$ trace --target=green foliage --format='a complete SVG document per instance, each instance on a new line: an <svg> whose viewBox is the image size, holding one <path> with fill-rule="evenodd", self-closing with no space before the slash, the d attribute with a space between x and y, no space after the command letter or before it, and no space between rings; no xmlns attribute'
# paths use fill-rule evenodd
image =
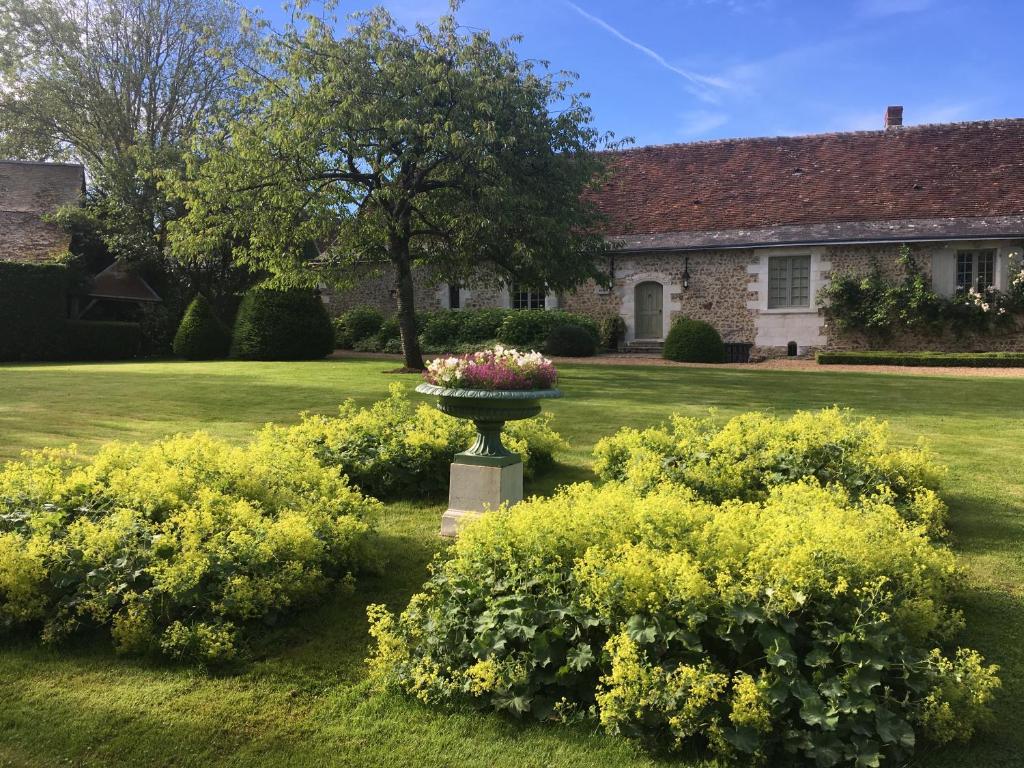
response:
<svg viewBox="0 0 1024 768"><path fill-rule="evenodd" d="M602 318L599 323L599 332L600 344L602 348L611 351L616 351L623 340L627 329L625 320L620 315L613 315Z"/></svg>
<svg viewBox="0 0 1024 768"><path fill-rule="evenodd" d="M0 357L0 361L37 360L59 360L64 354L68 276L66 267L55 264L29 264L0 261Z"/></svg>
<svg viewBox="0 0 1024 768"><path fill-rule="evenodd" d="M104 361L130 359L139 355L142 343L142 331L139 323L110 321L69 321L66 325L66 349L65 358L71 360L89 360Z"/></svg>
<svg viewBox="0 0 1024 768"><path fill-rule="evenodd" d="M258 360L297 360L322 358L334 350L334 329L320 298L311 291L296 289L280 291L254 288L243 298L235 321L230 352L231 358Z"/></svg>
<svg viewBox="0 0 1024 768"><path fill-rule="evenodd" d="M50 644L91 628L107 632L118 651L166 656L215 664L233 660L252 629L319 595L331 584L349 585L352 571L368 561L364 541L368 528L364 519L378 504L359 495L338 473L322 468L311 454L287 445L258 440L241 449L198 432L169 438L148 447L123 443L106 444L91 461L70 451L43 450L0 468L0 631L19 626L41 627L42 640Z"/></svg>
<svg viewBox="0 0 1024 768"><path fill-rule="evenodd" d="M498 329L497 340L503 344L525 350L530 349L541 350L553 329L558 326L576 326L585 329L592 337L596 346L599 340L597 325L593 320L586 316L561 310L553 310L537 311L522 310L509 312Z"/></svg>
<svg viewBox="0 0 1024 768"><path fill-rule="evenodd" d="M897 260L900 272L897 278L886 277L876 262L867 276L859 277L851 273L834 275L819 295L819 304L829 321L839 330L863 333L871 346L885 344L900 332L919 332L938 335L949 329L958 336L966 334L985 334L1016 327L1015 316L1024 313L1024 304L1015 286L1007 294L988 287L980 291L971 286L958 286L958 295L951 299L940 296L931 289L929 277L921 270L908 246L902 245Z"/></svg>
<svg viewBox="0 0 1024 768"><path fill-rule="evenodd" d="M858 419L849 411L831 408L813 412L801 410L787 420L756 412L740 414L719 427L713 420L673 416L670 424L641 430L626 428L599 441L595 448L595 471L602 479L626 481L642 492L654 489L666 481L687 486L703 499L716 503L734 499L749 501L763 500L778 486L807 479L825 486L836 486L846 491L853 501L880 500L893 505L908 521L925 526L932 535L943 535L947 508L935 493L944 470L924 443L908 449L894 447L888 425L872 418Z"/></svg>
<svg viewBox="0 0 1024 768"><path fill-rule="evenodd" d="M962 621L946 603L960 576L951 552L931 542L922 527L908 525L883 498L853 506L844 492L801 483L775 488L763 502L706 503L681 486L665 485L644 496L627 484L611 483L599 488L580 484L485 517L462 530L446 561L436 561L431 577L398 618L376 605L368 609L376 646L369 672L379 686L393 686L429 703L465 703L541 720L595 718L610 732L637 737L661 749L709 751L721 759L771 764L876 765L883 759L904 760L924 738L938 742L968 738L986 719L997 677L973 651L943 652Z"/></svg>
<svg viewBox="0 0 1024 768"><path fill-rule="evenodd" d="M830 352L818 351L815 360L822 365L838 364L859 365L890 365L928 367L939 366L970 367L1024 367L1024 353L1016 352L938 352L850 351Z"/></svg>
<svg viewBox="0 0 1024 768"><path fill-rule="evenodd" d="M682 362L721 363L725 361L725 349L720 335L711 325L703 321L680 317L674 320L664 343L663 354L664 359Z"/></svg>
<svg viewBox="0 0 1024 768"><path fill-rule="evenodd" d="M230 334L215 314L209 302L203 294L198 294L188 307L173 341L173 351L175 355L192 360L216 359L226 357L230 344Z"/></svg>
<svg viewBox="0 0 1024 768"><path fill-rule="evenodd" d="M321 279L342 283L352 281L352 264L373 259L393 269L403 325L412 328L415 302L412 264L431 267L454 279L470 278L483 266L500 265L501 277L562 291L598 274L595 258L609 247L599 233L600 214L585 190L597 181L604 165L597 152L609 139L595 131L585 95L574 91L574 76L550 72L542 61L520 59L511 40L496 41L484 30L467 31L449 14L434 24L404 30L382 7L356 16L349 27L335 19L305 10L300 3L283 28L263 35L258 64L240 73L238 87L247 94L226 106L213 122L223 129L197 145L187 178L179 187L189 213L173 233L176 241L189 244L212 232L246 231L252 235L234 251L238 261L287 282L308 284ZM404 349L407 367L423 367L414 333ZM310 253L309 243L324 244L322 253Z"/></svg>
<svg viewBox="0 0 1024 768"><path fill-rule="evenodd" d="M545 342L543 350L547 354L558 356L583 357L593 356L597 350L597 343L592 333L586 328L576 325L557 325L552 328Z"/></svg>
<svg viewBox="0 0 1024 768"><path fill-rule="evenodd" d="M340 349L352 349L356 343L376 335L384 321L384 317L378 310L367 307L361 307L352 309L342 313L333 320L336 347Z"/></svg>
<svg viewBox="0 0 1024 768"><path fill-rule="evenodd" d="M475 434L473 423L451 417L426 404L412 405L401 385L391 384L389 397L361 410L351 401L342 404L338 417L305 414L300 424L288 427L267 427L264 439L311 451L324 466L334 468L364 492L379 498L416 498L443 493L448 487L449 466L455 454L469 447ZM567 448L565 441L551 428L549 415L506 424L503 439L508 448L522 456L526 478L551 468L557 453Z"/></svg>
<svg viewBox="0 0 1024 768"><path fill-rule="evenodd" d="M441 310L423 314L422 342L425 348L439 352L453 352L464 345L475 345L475 348L482 348L488 342L497 338L499 328L512 310L497 308L484 308L480 309Z"/></svg>

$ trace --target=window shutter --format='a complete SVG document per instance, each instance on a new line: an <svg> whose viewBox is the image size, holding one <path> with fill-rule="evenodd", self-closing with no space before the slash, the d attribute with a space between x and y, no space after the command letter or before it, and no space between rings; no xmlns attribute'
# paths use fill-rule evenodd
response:
<svg viewBox="0 0 1024 768"><path fill-rule="evenodd" d="M954 251L942 250L934 253L932 257L931 278L932 290L939 295L949 297L954 296L956 289L956 259Z"/></svg>

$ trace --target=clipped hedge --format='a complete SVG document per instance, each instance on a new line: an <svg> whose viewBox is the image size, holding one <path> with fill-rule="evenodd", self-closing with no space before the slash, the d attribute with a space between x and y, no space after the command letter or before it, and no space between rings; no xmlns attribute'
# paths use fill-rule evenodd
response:
<svg viewBox="0 0 1024 768"><path fill-rule="evenodd" d="M617 351L625 336L627 329L625 320L619 315L604 317L599 324L599 334L601 347L609 351Z"/></svg>
<svg viewBox="0 0 1024 768"><path fill-rule="evenodd" d="M512 310L496 308L440 310L423 314L422 342L425 348L441 351L453 351L465 345L482 344L497 338L499 328Z"/></svg>
<svg viewBox="0 0 1024 768"><path fill-rule="evenodd" d="M140 323L109 321L67 321L66 326L65 359L83 361L107 361L129 359L139 356L143 340Z"/></svg>
<svg viewBox="0 0 1024 768"><path fill-rule="evenodd" d="M520 310L509 312L498 329L497 340L503 344L523 349L541 350L551 331L557 326L576 326L585 329L593 338L595 345L600 341L597 325L592 319L586 316L561 310Z"/></svg>
<svg viewBox="0 0 1024 768"><path fill-rule="evenodd" d="M280 291L264 289L254 289L245 295L239 308L234 327L230 352L231 358L253 360L302 360L323 358L334 351L334 328L320 298L311 291L299 289Z"/></svg>
<svg viewBox="0 0 1024 768"><path fill-rule="evenodd" d="M233 660L244 647L246 637L285 612L320 595L334 584L350 589L351 573L370 561L365 544L368 518L379 504L358 494L338 473L325 469L307 451L262 439L240 448L199 433L169 438L148 447L123 443L106 444L91 460L70 451L43 450L0 467L0 633L13 628L32 628L49 644L92 629L108 635L118 651L218 664Z"/></svg>
<svg viewBox="0 0 1024 768"><path fill-rule="evenodd" d="M778 486L807 479L843 488L853 500L880 499L892 504L911 522L924 525L931 535L943 535L947 509L936 492L945 471L925 444L902 448L894 446L888 425L871 418L859 419L851 412L833 407L813 412L801 411L786 420L760 412L744 413L719 426L712 420L673 416L669 424L641 430L626 428L599 441L595 447L595 471L601 479L625 481L644 493L668 482L685 485L704 499L718 504L728 500L757 501L765 499Z"/></svg>
<svg viewBox="0 0 1024 768"><path fill-rule="evenodd" d="M721 363L725 361L725 348L720 335L711 325L703 321L681 317L674 320L663 345L663 355L665 359L682 362Z"/></svg>
<svg viewBox="0 0 1024 768"><path fill-rule="evenodd" d="M957 367L1024 367L1024 352L934 352L852 351L830 352L819 351L815 354L817 363L823 365L837 364L858 365L889 365L919 367L946 366Z"/></svg>
<svg viewBox="0 0 1024 768"><path fill-rule="evenodd" d="M230 333L215 314L211 305L203 294L198 294L188 306L173 340L172 348L175 355L191 360L206 360L226 357L230 344Z"/></svg>
<svg viewBox="0 0 1024 768"><path fill-rule="evenodd" d="M64 266L55 264L31 264L0 261L0 361L39 360L54 360L63 358L65 347L65 322L67 311L68 272Z"/></svg>
<svg viewBox="0 0 1024 768"><path fill-rule="evenodd" d="M376 335L384 321L384 316L378 310L366 307L352 309L342 313L333 320L336 347L340 349L352 349L357 343Z"/></svg>
<svg viewBox="0 0 1024 768"><path fill-rule="evenodd" d="M263 439L312 452L322 464L344 475L364 492L379 498L416 498L444 493L448 489L449 466L455 454L468 448L476 434L471 422L453 418L426 404L414 405L408 398L403 385L391 384L389 397L366 408L358 408L352 400L342 404L338 417L304 414L300 424L287 427L270 426L264 431ZM507 423L503 438L506 446L523 458L525 476L530 477L551 467L557 454L567 448L565 441L550 427L550 415Z"/></svg>
<svg viewBox="0 0 1024 768"><path fill-rule="evenodd" d="M587 357L595 355L597 351L597 344L592 334L584 327L573 325L560 325L552 328L545 342L543 350L547 354L557 356L580 357Z"/></svg>
<svg viewBox="0 0 1024 768"><path fill-rule="evenodd" d="M706 503L681 486L666 485L645 496L626 484L611 483L601 487L580 484L484 517L462 530L446 561L438 561L429 580L398 618L379 605L368 608L376 645L369 664L377 686L394 687L430 704L468 704L532 718L568 722L597 719L606 731L638 738L659 750L713 755L725 762L867 766L906 759L921 742L938 743L967 738L992 718L988 706L999 680L976 652L951 645L961 619L946 603L960 576L952 552L931 542L922 527L909 526L882 498L854 507L843 492L799 483L775 489L763 502Z"/></svg>

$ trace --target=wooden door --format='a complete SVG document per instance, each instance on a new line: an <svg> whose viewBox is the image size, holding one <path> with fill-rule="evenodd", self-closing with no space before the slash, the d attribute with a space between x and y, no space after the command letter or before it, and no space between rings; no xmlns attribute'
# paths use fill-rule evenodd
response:
<svg viewBox="0 0 1024 768"><path fill-rule="evenodd" d="M640 339L661 339L663 335L663 286L656 282L645 282L638 285L635 290L635 338Z"/></svg>

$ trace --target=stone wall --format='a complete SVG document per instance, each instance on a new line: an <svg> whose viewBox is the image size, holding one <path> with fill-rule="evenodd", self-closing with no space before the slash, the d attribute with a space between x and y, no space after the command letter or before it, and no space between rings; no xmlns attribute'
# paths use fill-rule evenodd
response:
<svg viewBox="0 0 1024 768"><path fill-rule="evenodd" d="M44 163L0 161L0 260L35 262L43 262L68 249L71 237L55 225L43 221L42 216L64 205L77 203L82 197L84 182L84 171L82 166Z"/></svg>
<svg viewBox="0 0 1024 768"><path fill-rule="evenodd" d="M899 277L899 244L880 245L848 245L683 252L614 254L603 267L615 276L612 288L604 288L591 281L556 297L549 297L548 305L600 319L619 314L627 324L626 343L635 340L635 295L638 284L654 282L662 286L663 333L667 333L673 319L682 315L711 323L727 342L750 343L754 358L785 356L789 342L796 342L799 355L809 355L818 349L865 349L868 341L858 334L838 333L829 327L817 307L817 294L834 273L868 274L876 263L885 275ZM773 255L811 255L810 306L799 309L767 309L767 262ZM1024 330L1011 333L959 338L952 335L932 336L903 334L885 346L897 350L1024 350ZM1020 243L916 243L911 250L923 272L947 286L958 248L994 247L1003 266L1010 249L1020 249ZM394 281L388 275L362 279L354 289L327 299L333 312L364 305L376 306L387 313L394 312L394 298L388 294ZM462 290L461 307L508 307L508 291L483 280ZM417 307L423 310L448 307L447 287L420 271L416 273Z"/></svg>
<svg viewBox="0 0 1024 768"><path fill-rule="evenodd" d="M882 342L872 345L867 337L860 333L825 327L827 341L825 348L836 351L863 350L874 347L897 351L1024 351L1024 323L1018 321L1015 329L992 333L956 335L948 331L940 334L918 333L900 333ZM1008 277L1006 273L1007 254L1022 247L1019 242L973 242L969 243L928 243L911 245L911 252L920 270L932 279L936 290L941 292L940 285L951 285L948 274L940 275L938 270L950 271L957 249L988 248L996 249L998 255L996 281L998 289L1005 290ZM897 278L903 273L897 261L899 246L894 244L869 246L839 246L829 249L833 274L851 273L857 275L867 275L876 264L885 277Z"/></svg>

